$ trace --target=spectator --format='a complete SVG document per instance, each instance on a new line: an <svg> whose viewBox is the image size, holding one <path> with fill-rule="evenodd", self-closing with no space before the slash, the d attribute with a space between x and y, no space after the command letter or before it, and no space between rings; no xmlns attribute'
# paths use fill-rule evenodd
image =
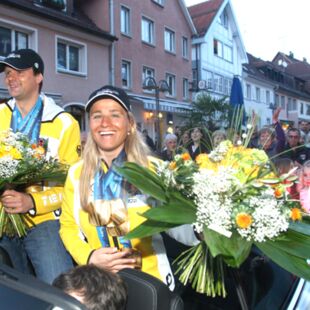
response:
<svg viewBox="0 0 310 310"><path fill-rule="evenodd" d="M167 134L164 140L164 145L165 145L164 149L161 153L161 159L165 161L171 161L173 158L174 157L177 146L177 136L174 134Z"/></svg>
<svg viewBox="0 0 310 310"><path fill-rule="evenodd" d="M196 127L192 129L190 133L191 141L192 141L188 146L187 148L192 159L195 159L199 154L204 153L208 153L208 149L206 145L206 141L204 138L203 132L201 128Z"/></svg>
<svg viewBox="0 0 310 310"><path fill-rule="evenodd" d="M189 146L190 140L191 142L189 130L185 130L182 135L181 137L181 141L180 142L181 146L187 148L188 144Z"/></svg>
<svg viewBox="0 0 310 310"><path fill-rule="evenodd" d="M273 119L274 129L269 127L264 127L259 131L258 136L258 143L257 147L264 150L269 157L270 158L274 158L279 154L283 152L285 145L285 134L281 125L278 119L281 109L279 106L275 111L273 115Z"/></svg>
<svg viewBox="0 0 310 310"><path fill-rule="evenodd" d="M144 271L160 279L168 285L170 289L174 289L174 280L161 238L156 235L148 238L128 240L122 237L144 220L140 214L151 208L147 205L147 197L132 187L114 168L128 162L134 162L145 167L151 167L151 160L155 159L148 156L148 149L137 131L134 117L130 110L130 104L129 97L123 89L107 85L93 92L85 106L86 112L89 112L89 118L90 134L84 149L83 160L72 166L69 170L64 192L63 210L60 221L61 225L60 234L67 249L79 265L90 263L109 270L115 272L125 268L140 268ZM196 240L192 227L188 226L188 231L181 236L192 237L193 244Z"/></svg>
<svg viewBox="0 0 310 310"><path fill-rule="evenodd" d="M296 164L302 165L307 159L308 161L308 155L309 151L308 150L305 146L300 144L300 133L299 129L295 128L289 128L287 132L287 142L284 149L284 153L280 156L284 158L289 158Z"/></svg>
<svg viewBox="0 0 310 310"><path fill-rule="evenodd" d="M300 202L305 212L310 213L310 159L303 164L299 176L299 181L298 188L300 196Z"/></svg>
<svg viewBox="0 0 310 310"><path fill-rule="evenodd" d="M308 134L310 130L310 123L308 121L304 121L302 119L299 123L299 128L300 132L302 132L305 134L303 135L308 135Z"/></svg>
<svg viewBox="0 0 310 310"><path fill-rule="evenodd" d="M156 148L154 143L152 139L148 134L147 128L146 130L145 128L142 132L146 143L151 150L152 151L156 151Z"/></svg>
<svg viewBox="0 0 310 310"><path fill-rule="evenodd" d="M33 143L47 143L47 156L57 157L62 162L69 164L75 163L79 159L78 150L80 146L80 132L78 122L51 99L40 92L43 84L44 64L42 58L34 51L30 49L22 49L10 53L7 57L0 61L0 72L4 72L4 80L10 94L13 98L4 103L0 104L0 130L6 130L10 128L15 132L20 132L28 136ZM6 190L0 198L1 202L5 207L6 212L12 214L20 213L25 215L25 219L30 227L28 234L23 238L9 238L5 236L1 239L0 245L6 249L12 260L14 267L20 271L26 273L30 272L27 258L30 259L37 277L46 282L51 283L57 275L71 268L73 264L59 237L59 223L58 218L61 206L63 187L49 185L52 187L42 186L40 191L28 193L20 191Z"/></svg>
<svg viewBox="0 0 310 310"><path fill-rule="evenodd" d="M75 298L85 305L88 310L120 310L125 309L127 298L127 289L125 284L122 279L118 275L93 265L83 265L72 269L67 272L60 275L54 280L53 285Z"/></svg>
<svg viewBox="0 0 310 310"><path fill-rule="evenodd" d="M212 133L212 146L213 148L217 147L220 143L221 142L227 139L227 136L225 131L223 130L217 130Z"/></svg>

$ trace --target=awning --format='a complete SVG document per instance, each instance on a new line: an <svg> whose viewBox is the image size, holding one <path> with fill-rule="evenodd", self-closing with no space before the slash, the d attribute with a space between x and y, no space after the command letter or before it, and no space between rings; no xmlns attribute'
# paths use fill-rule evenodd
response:
<svg viewBox="0 0 310 310"><path fill-rule="evenodd" d="M192 106L188 103L183 103L176 101L171 101L163 99L160 99L159 110L159 111L164 112L166 112L183 113L187 111L192 110ZM154 96L154 98L150 98L135 96L130 96L133 100L137 101L142 102L145 110L155 111L156 109L156 101Z"/></svg>

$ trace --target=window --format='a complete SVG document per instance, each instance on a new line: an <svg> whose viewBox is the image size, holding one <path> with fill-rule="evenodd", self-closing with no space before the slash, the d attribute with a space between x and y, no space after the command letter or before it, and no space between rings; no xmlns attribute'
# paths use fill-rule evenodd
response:
<svg viewBox="0 0 310 310"><path fill-rule="evenodd" d="M141 35L142 41L150 44L154 44L154 22L148 19L143 17L142 19L141 28L142 28Z"/></svg>
<svg viewBox="0 0 310 310"><path fill-rule="evenodd" d="M215 74L214 75L214 91L222 93L223 91L223 77L219 75Z"/></svg>
<svg viewBox="0 0 310 310"><path fill-rule="evenodd" d="M189 82L187 78L183 78L183 99L187 100L189 97Z"/></svg>
<svg viewBox="0 0 310 310"><path fill-rule="evenodd" d="M170 74L166 74L166 80L169 86L169 88L168 95L172 97L175 97L176 95L176 80L175 75Z"/></svg>
<svg viewBox="0 0 310 310"><path fill-rule="evenodd" d="M232 62L233 60L233 52L232 47L224 44L220 41L216 39L214 39L213 42L213 46L214 54L219 57L222 58L227 61Z"/></svg>
<svg viewBox="0 0 310 310"><path fill-rule="evenodd" d="M258 87L256 87L256 101L260 102L261 97L260 96L260 88Z"/></svg>
<svg viewBox="0 0 310 310"><path fill-rule="evenodd" d="M277 94L275 94L275 105L278 106L279 106L279 95Z"/></svg>
<svg viewBox="0 0 310 310"><path fill-rule="evenodd" d="M121 14L120 12L121 20L121 24L120 29L121 27L121 33L128 35L130 35L131 31L130 26L130 11L127 7L121 6Z"/></svg>
<svg viewBox="0 0 310 310"><path fill-rule="evenodd" d="M225 10L220 16L219 18L219 22L223 27L228 28L228 16Z"/></svg>
<svg viewBox="0 0 310 310"><path fill-rule="evenodd" d="M310 105L306 105L306 115L310 116Z"/></svg>
<svg viewBox="0 0 310 310"><path fill-rule="evenodd" d="M285 96L281 96L281 109L285 109Z"/></svg>
<svg viewBox="0 0 310 310"><path fill-rule="evenodd" d="M247 99L251 99L251 85L250 84L246 84L246 95Z"/></svg>
<svg viewBox="0 0 310 310"><path fill-rule="evenodd" d="M186 37L182 37L182 57L188 59L189 54L188 43L188 39Z"/></svg>
<svg viewBox="0 0 310 310"><path fill-rule="evenodd" d="M171 31L173 30L165 29L165 35L164 33L165 39L164 37L165 50L170 52L175 53L175 32Z"/></svg>
<svg viewBox="0 0 310 310"><path fill-rule="evenodd" d="M213 44L214 52L215 56L216 54L217 56L222 58L223 56L223 44L219 41L215 39L214 38Z"/></svg>
<svg viewBox="0 0 310 310"><path fill-rule="evenodd" d="M36 0L36 2L37 2L48 7L58 10L66 10L66 0Z"/></svg>
<svg viewBox="0 0 310 310"><path fill-rule="evenodd" d="M297 106L297 104L296 99L288 98L288 111L295 111Z"/></svg>
<svg viewBox="0 0 310 310"><path fill-rule="evenodd" d="M266 104L268 104L269 106L270 102L270 91L268 90L266 90Z"/></svg>
<svg viewBox="0 0 310 310"><path fill-rule="evenodd" d="M76 74L86 75L86 45L60 37L57 37L57 71L62 72Z"/></svg>
<svg viewBox="0 0 310 310"><path fill-rule="evenodd" d="M214 88L213 81L213 76L212 72L208 71L206 72L207 88L208 89L212 89Z"/></svg>
<svg viewBox="0 0 310 310"><path fill-rule="evenodd" d="M304 106L303 102L300 102L300 114L304 114Z"/></svg>
<svg viewBox="0 0 310 310"><path fill-rule="evenodd" d="M122 63L121 71L122 85L125 88L130 88L131 86L131 63L127 61L123 60Z"/></svg>
<svg viewBox="0 0 310 310"><path fill-rule="evenodd" d="M164 1L166 0L151 0L154 2L162 6L164 6Z"/></svg>
<svg viewBox="0 0 310 310"><path fill-rule="evenodd" d="M143 84L147 77L151 77L155 78L155 71L154 69L149 67L143 66L142 75L142 84ZM154 92L154 90L144 90L144 92Z"/></svg>
<svg viewBox="0 0 310 310"><path fill-rule="evenodd" d="M0 19L0 57L4 57L12 51L17 49L28 48L35 48L35 38L36 30L19 24L13 24L9 23L4 20Z"/></svg>
<svg viewBox="0 0 310 310"><path fill-rule="evenodd" d="M223 58L227 61L232 62L233 60L233 58L232 47L225 45L223 45Z"/></svg>

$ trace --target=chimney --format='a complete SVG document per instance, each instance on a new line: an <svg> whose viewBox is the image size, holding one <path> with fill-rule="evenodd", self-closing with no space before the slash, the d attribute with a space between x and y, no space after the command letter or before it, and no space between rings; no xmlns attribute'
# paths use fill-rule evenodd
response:
<svg viewBox="0 0 310 310"><path fill-rule="evenodd" d="M294 54L291 50L289 53L289 56L292 60L294 58Z"/></svg>

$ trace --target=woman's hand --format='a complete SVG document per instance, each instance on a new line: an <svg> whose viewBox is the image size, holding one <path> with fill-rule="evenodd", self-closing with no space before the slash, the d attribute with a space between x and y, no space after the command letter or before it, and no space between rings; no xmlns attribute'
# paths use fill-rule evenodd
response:
<svg viewBox="0 0 310 310"><path fill-rule="evenodd" d="M113 272L117 272L122 269L127 268L134 268L136 261L136 259L131 258L127 258L128 254L128 253L124 251L124 252L120 251L116 248L102 248L95 250L91 255L91 256L89 260L89 264L93 264L111 271Z"/></svg>
<svg viewBox="0 0 310 310"><path fill-rule="evenodd" d="M16 190L6 190L2 195L0 200L5 209L7 213L15 214L20 213L26 213L31 209L34 207L32 198L31 198L29 194L24 193L15 191Z"/></svg>

